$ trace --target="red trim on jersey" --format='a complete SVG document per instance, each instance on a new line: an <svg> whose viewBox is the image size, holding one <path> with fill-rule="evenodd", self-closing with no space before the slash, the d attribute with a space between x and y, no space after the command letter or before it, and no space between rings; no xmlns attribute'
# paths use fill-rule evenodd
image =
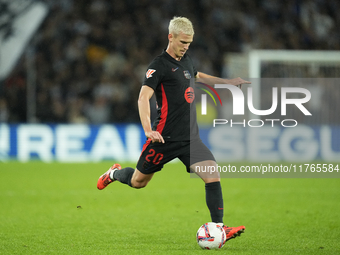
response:
<svg viewBox="0 0 340 255"><path fill-rule="evenodd" d="M151 142L152 141L151 138L148 138L144 145L143 145L141 154L142 156L142 154L145 150L147 147Z"/></svg>
<svg viewBox="0 0 340 255"><path fill-rule="evenodd" d="M160 119L159 123L158 123L156 131L158 131L161 135L163 130L167 119L168 113L168 103L167 99L163 85L164 84L161 84L162 94L162 103Z"/></svg>

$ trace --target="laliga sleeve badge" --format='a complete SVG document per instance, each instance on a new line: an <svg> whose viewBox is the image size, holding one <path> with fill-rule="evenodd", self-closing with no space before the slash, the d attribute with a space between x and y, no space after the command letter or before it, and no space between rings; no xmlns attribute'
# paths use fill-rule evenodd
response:
<svg viewBox="0 0 340 255"><path fill-rule="evenodd" d="M153 69L148 69L148 71L146 73L146 77L147 79L151 77L153 76L151 75L157 71Z"/></svg>

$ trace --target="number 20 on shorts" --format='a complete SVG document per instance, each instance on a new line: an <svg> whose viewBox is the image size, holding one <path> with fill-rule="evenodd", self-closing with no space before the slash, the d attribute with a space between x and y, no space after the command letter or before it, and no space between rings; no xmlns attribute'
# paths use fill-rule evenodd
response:
<svg viewBox="0 0 340 255"><path fill-rule="evenodd" d="M145 159L147 160L145 161L151 162L152 160L152 163L158 165L163 158L164 155L161 153L157 153L157 155L154 149L150 149L148 154Z"/></svg>

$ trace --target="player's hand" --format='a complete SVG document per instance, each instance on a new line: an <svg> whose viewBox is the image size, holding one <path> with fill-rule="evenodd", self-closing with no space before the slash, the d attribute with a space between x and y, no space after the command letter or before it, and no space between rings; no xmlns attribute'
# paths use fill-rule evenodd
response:
<svg viewBox="0 0 340 255"><path fill-rule="evenodd" d="M242 84L251 84L251 82L241 79L243 78L237 77L239 78L236 78L229 80L228 81L229 84L237 86L240 86L241 89Z"/></svg>
<svg viewBox="0 0 340 255"><path fill-rule="evenodd" d="M151 139L153 143L156 142L158 142L165 143L164 139L161 134L157 131L149 131L151 132L147 132L145 133L146 137Z"/></svg>

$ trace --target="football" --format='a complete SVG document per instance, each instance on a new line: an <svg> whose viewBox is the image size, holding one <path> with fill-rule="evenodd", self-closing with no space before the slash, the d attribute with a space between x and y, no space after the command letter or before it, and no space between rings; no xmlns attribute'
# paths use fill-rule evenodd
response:
<svg viewBox="0 0 340 255"><path fill-rule="evenodd" d="M197 242L199 246L203 249L217 249L222 248L226 240L226 235L222 225L211 222L210 222L203 224L198 230L196 236Z"/></svg>

